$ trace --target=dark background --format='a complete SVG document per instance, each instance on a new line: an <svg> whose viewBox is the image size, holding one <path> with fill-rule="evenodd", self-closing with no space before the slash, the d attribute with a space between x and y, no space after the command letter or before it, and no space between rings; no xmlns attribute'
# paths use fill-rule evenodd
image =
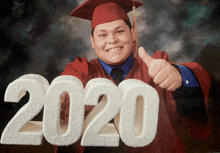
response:
<svg viewBox="0 0 220 153"><path fill-rule="evenodd" d="M85 0L5 0L0 2L0 98L0 135L8 122L12 117L28 100L28 95L21 100L18 104L5 103L3 97L8 84L24 74L39 74L43 76L50 82L61 73L67 64L75 59L76 56L85 56L89 59L97 57L91 46L89 37L91 33L90 22L80 19L68 16L69 13ZM208 151L218 151L220 147L219 134L219 97L220 64L220 4L220 0L139 0L145 5L137 9L139 16L137 19L138 23L139 46L143 46L147 52L152 55L156 49L166 51L169 55L170 60L177 62L190 62L194 61L199 63L212 75L212 86L210 94L210 116L214 128L214 132L204 146L201 142L195 142L198 148L205 146ZM10 152L14 146L5 146ZM189 152L193 152L194 146L188 148ZM41 120L41 114L34 119ZM38 149L43 147L37 147Z"/></svg>

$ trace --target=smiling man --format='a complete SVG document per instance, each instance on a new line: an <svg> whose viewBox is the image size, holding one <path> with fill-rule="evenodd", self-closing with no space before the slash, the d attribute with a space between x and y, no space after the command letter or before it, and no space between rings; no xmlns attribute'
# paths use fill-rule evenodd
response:
<svg viewBox="0 0 220 153"><path fill-rule="evenodd" d="M188 63L176 64L169 61L167 53L160 51L156 51L152 57L147 54L142 46L139 49L139 57L135 53L135 49L134 44L136 39L134 30L131 25L127 13L132 10L132 6L138 7L144 4L130 0L88 0L73 11L70 15L90 20L92 21L91 27L92 31L91 42L94 49L99 59L94 59L89 62L86 58L77 57L74 62L68 64L61 75L70 75L75 76L81 80L84 86L90 80L94 78L106 78L118 85L123 79L136 79L141 80L155 88L158 92L160 101L159 108L159 113L157 133L155 139L148 146L135 148L125 146L122 141L119 147L114 148L106 147L89 147L85 148L76 143L72 149L78 152L128 152L171 153L181 153L185 152L182 136L189 136L193 138L204 139L210 134L210 127L208 121L206 108L210 85L210 75L197 63ZM61 122L64 124L68 123L69 108L68 110L69 100L68 94L64 93L61 100ZM92 106L85 106L86 115L92 110Z"/></svg>
<svg viewBox="0 0 220 153"><path fill-rule="evenodd" d="M124 20L117 20L107 23L105 23L97 25L94 30L93 35L91 38L92 47L94 48L97 55L101 60L107 64L112 65L118 66L119 65L126 61L126 60L130 55L133 49L133 41L134 41L133 37L133 33L131 29L126 25Z"/></svg>

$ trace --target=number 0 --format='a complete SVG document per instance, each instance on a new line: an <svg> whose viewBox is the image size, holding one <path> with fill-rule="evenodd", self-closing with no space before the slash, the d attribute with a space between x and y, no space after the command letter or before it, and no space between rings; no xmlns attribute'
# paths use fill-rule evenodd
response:
<svg viewBox="0 0 220 153"><path fill-rule="evenodd" d="M85 92L84 91L83 86L79 79L73 76L60 76L56 78L55 78L52 83L48 89L46 94L45 97L44 104L43 129L44 135L48 142L49 142L54 145L60 145L60 146L73 144L74 143L80 138L82 131L83 127L84 111L84 96ZM67 92L70 96L70 100L69 121L68 128L67 132L63 134L58 132L58 128L60 121L59 116L60 118L60 106L61 94L65 92Z"/></svg>
<svg viewBox="0 0 220 153"><path fill-rule="evenodd" d="M158 115L159 107L159 99L157 91L154 88L139 80L131 79L127 80L126 80L119 84L119 88L123 91L124 91L123 100L123 105L119 115L118 115L116 120L115 121L116 126L119 131L122 140L126 145L134 147L142 147L147 145L151 142L152 142L156 134L157 128Z"/></svg>

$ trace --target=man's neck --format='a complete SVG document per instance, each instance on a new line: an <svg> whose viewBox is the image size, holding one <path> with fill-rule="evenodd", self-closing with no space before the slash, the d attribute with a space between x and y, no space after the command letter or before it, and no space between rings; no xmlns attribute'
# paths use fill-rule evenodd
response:
<svg viewBox="0 0 220 153"><path fill-rule="evenodd" d="M125 78L131 69L133 65L133 60L134 58L132 53L127 59L126 61L121 64L117 66L110 65L104 62L100 59L99 60L100 63L103 68L106 72L108 74L113 78L115 77L111 75L111 73L113 69L113 68L117 67L121 68L124 72L123 79Z"/></svg>

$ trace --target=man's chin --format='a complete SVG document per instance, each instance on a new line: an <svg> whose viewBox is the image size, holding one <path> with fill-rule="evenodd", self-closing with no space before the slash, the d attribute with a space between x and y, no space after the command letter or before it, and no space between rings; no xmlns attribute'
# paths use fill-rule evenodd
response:
<svg viewBox="0 0 220 153"><path fill-rule="evenodd" d="M112 60L108 62L109 65L118 66L124 62L123 60Z"/></svg>

